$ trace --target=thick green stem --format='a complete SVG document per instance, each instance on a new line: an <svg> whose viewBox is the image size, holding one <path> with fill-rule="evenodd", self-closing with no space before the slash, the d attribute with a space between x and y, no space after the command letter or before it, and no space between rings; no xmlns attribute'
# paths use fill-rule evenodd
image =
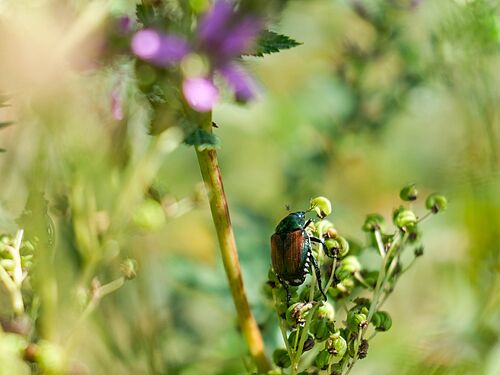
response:
<svg viewBox="0 0 500 375"><path fill-rule="evenodd" d="M196 149L198 160L202 176L206 186L213 220L217 234L225 270L237 313L239 325L246 341L247 345L260 373L264 373L271 369L270 365L265 353L264 345L260 331L250 309L243 283L234 235L231 223L216 151L212 149ZM212 132L211 114L200 117L200 126L204 131Z"/></svg>

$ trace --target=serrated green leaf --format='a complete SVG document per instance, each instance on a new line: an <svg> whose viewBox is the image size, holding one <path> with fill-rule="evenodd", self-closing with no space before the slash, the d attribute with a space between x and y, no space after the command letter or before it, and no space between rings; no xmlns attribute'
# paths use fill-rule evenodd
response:
<svg viewBox="0 0 500 375"><path fill-rule="evenodd" d="M7 122L0 122L0 129L7 127L13 124L13 122L9 121L5 121Z"/></svg>
<svg viewBox="0 0 500 375"><path fill-rule="evenodd" d="M257 40L255 50L249 55L262 57L265 53L266 54L276 53L282 50L292 48L302 44L291 38L285 35L274 32L273 31L265 30L259 36Z"/></svg>
<svg viewBox="0 0 500 375"><path fill-rule="evenodd" d="M214 134L198 128L186 136L184 143L188 145L194 145L197 149L201 151L209 149L215 149L220 147L220 139Z"/></svg>
<svg viewBox="0 0 500 375"><path fill-rule="evenodd" d="M149 25L154 22L154 21L156 17L156 13L154 8L152 5L142 4L137 4L136 7L136 13L137 21L145 26Z"/></svg>

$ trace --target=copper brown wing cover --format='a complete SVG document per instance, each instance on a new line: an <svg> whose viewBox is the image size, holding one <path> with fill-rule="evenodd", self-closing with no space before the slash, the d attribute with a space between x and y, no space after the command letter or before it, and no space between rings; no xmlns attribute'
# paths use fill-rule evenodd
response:
<svg viewBox="0 0 500 375"><path fill-rule="evenodd" d="M293 279L295 275L300 275L302 267L301 268L302 252L305 239L300 229L289 233L280 234L276 233L272 235L271 239L272 259L272 264L275 272L285 279Z"/></svg>

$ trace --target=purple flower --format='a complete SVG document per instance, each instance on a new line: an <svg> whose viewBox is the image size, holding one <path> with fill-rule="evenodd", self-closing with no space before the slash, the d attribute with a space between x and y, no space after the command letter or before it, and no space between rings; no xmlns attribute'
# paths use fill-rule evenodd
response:
<svg viewBox="0 0 500 375"><path fill-rule="evenodd" d="M190 49L188 43L182 38L176 35L169 34L169 35L164 34L152 29L144 29L137 32L133 37L131 46L134 53L137 56L156 65L171 65L179 62L188 54Z"/></svg>
<svg viewBox="0 0 500 375"><path fill-rule="evenodd" d="M220 0L215 2L212 8L205 15L199 24L198 31L199 46L203 50L217 62L223 63L227 60L233 58L238 57L249 50L262 28L262 24L259 19L253 16L241 16L235 13L232 4L224 0Z"/></svg>
<svg viewBox="0 0 500 375"><path fill-rule="evenodd" d="M199 24L198 30L198 34L200 42L208 45L219 40L221 35L225 33L227 26L231 20L234 12L233 7L228 1L222 0L215 2L211 9L204 14Z"/></svg>
<svg viewBox="0 0 500 375"><path fill-rule="evenodd" d="M219 96L218 89L214 85L211 80L203 77L197 77L193 78L188 78L183 81L183 88L182 86L183 93L189 105L198 112L207 112L211 110L217 101Z"/></svg>
<svg viewBox="0 0 500 375"><path fill-rule="evenodd" d="M236 100L242 102L246 102L255 98L256 97L257 85L253 79L242 66L236 63L230 63L219 69L220 73L230 87L231 87L235 94Z"/></svg>
<svg viewBox="0 0 500 375"><path fill-rule="evenodd" d="M204 14L199 22L196 34L190 46L182 37L171 34L165 34L153 29L147 28L137 32L132 39L132 51L138 57L159 66L172 65L178 63L191 52L205 55L208 59L210 66L210 75L206 77L188 77L184 79L182 90L186 100L193 109L200 112L210 111L218 99L219 93L213 82L213 74L220 74L235 93L237 101L248 101L256 96L256 83L243 67L234 61L249 50L263 27L263 23L253 15L243 15L236 12L232 3L227 0L216 0L211 8Z"/></svg>

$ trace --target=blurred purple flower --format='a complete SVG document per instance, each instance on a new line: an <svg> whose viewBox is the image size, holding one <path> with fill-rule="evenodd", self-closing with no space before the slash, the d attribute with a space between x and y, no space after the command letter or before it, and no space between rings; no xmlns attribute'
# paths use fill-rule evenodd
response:
<svg viewBox="0 0 500 375"><path fill-rule="evenodd" d="M198 112L207 112L211 110L217 101L219 96L218 89L214 85L211 80L203 77L196 77L192 78L186 78L183 82L183 93L189 105Z"/></svg>
<svg viewBox="0 0 500 375"><path fill-rule="evenodd" d="M179 62L189 53L190 49L189 44L181 37L172 34L166 35L152 29L144 29L137 32L132 39L132 50L135 55L156 65L171 65Z"/></svg>
<svg viewBox="0 0 500 375"><path fill-rule="evenodd" d="M132 39L132 50L135 55L158 66L171 65L179 62L190 52L200 53L206 55L210 64L210 74L206 77L189 77L184 80L183 87L183 93L187 101L192 108L201 112L210 111L220 95L213 83L213 75L217 73L222 76L234 92L238 101L247 101L253 99L256 95L256 83L240 64L233 62L243 54L250 52L253 43L263 27L262 21L253 15L244 15L237 13L232 3L227 0L216 0L211 8L201 17L194 40L190 45L181 37L171 34L165 34L152 29L144 29L137 32Z"/></svg>
<svg viewBox="0 0 500 375"><path fill-rule="evenodd" d="M257 85L251 76L242 66L236 63L229 63L219 69L220 73L227 83L233 90L237 101L244 102L250 101L256 97Z"/></svg>
<svg viewBox="0 0 500 375"><path fill-rule="evenodd" d="M253 16L246 16L242 17L236 14L231 3L225 0L220 0L215 2L213 6L203 17L199 24L198 31L199 46L203 50L217 63L223 63L232 58L238 57L249 50L262 28L262 22L257 18Z"/></svg>

